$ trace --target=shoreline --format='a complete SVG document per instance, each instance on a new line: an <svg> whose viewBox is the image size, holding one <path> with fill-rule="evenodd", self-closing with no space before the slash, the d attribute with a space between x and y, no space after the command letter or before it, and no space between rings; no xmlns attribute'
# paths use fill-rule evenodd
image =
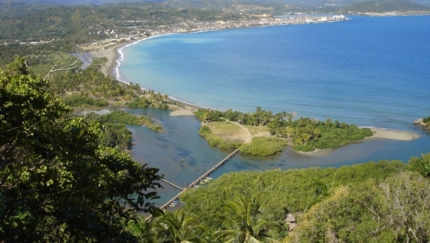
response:
<svg viewBox="0 0 430 243"><path fill-rule="evenodd" d="M374 136L365 138L363 141L373 140L384 139L388 139L400 141L409 141L417 139L421 137L420 135L412 132L391 129L379 128L369 128L373 131L373 135Z"/></svg>
<svg viewBox="0 0 430 243"><path fill-rule="evenodd" d="M122 51L125 48L139 43L143 41L163 36L175 34L176 33L165 33L161 34L137 39L133 41L121 43L107 47L106 49L98 51L90 51L95 57L105 57L108 59L101 71L107 76L111 77L113 79L128 85L129 82L122 80L118 69L121 65L121 63L124 59L124 55ZM408 141L418 139L421 135L411 132L380 128L373 128L372 126L373 136L356 142L359 142L382 139L388 139L400 141ZM171 110L173 110L169 116L194 116L193 112L200 108L209 109L209 107L205 107L183 101L168 95L169 100L174 104L169 104ZM315 151L307 152L293 151L299 154L307 156L317 157L330 155L336 149L316 149ZM216 30L207 30L203 32L214 31L218 31ZM149 89L141 87L144 91ZM257 28L262 26L253 26Z"/></svg>
<svg viewBox="0 0 430 243"><path fill-rule="evenodd" d="M381 128L375 128L373 127L369 129L371 129L373 133L373 136L357 141L358 142L363 142L375 140L383 140L387 139L399 141L411 141L417 139L421 137L419 134L407 131L398 130ZM292 150L293 151L298 154L311 157L321 157L329 155L333 153L337 148L335 149L317 149L313 151L308 152L304 152ZM346 144L342 146L349 145L347 144Z"/></svg>
<svg viewBox="0 0 430 243"><path fill-rule="evenodd" d="M103 67L102 66L101 72L107 76L111 77L113 79L123 83L129 84L129 82L121 79L118 69L124 59L124 55L122 51L125 48L139 43L143 41L159 37L175 34L176 33L168 33L164 34L156 35L153 36L140 38L129 42L119 43L108 47L102 50L94 50L88 51L97 58L106 57L107 61ZM145 87L141 89L147 90Z"/></svg>

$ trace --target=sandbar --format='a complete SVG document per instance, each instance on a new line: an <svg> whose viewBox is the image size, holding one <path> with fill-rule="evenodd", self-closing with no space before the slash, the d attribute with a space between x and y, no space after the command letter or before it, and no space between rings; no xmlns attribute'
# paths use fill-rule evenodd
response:
<svg viewBox="0 0 430 243"><path fill-rule="evenodd" d="M416 139L420 137L421 136L417 134L412 132L395 130L378 128L371 128L371 129L374 133L372 137L369 137L364 140L381 139L390 139L394 140L407 141Z"/></svg>
<svg viewBox="0 0 430 243"><path fill-rule="evenodd" d="M181 110L175 110L170 113L170 116L194 116L194 112L190 110L183 109Z"/></svg>
<svg viewBox="0 0 430 243"><path fill-rule="evenodd" d="M306 152L291 150L299 154L312 157L317 157L331 155L329 154L333 153L334 149L315 149L314 151Z"/></svg>
<svg viewBox="0 0 430 243"><path fill-rule="evenodd" d="M366 141L382 139L388 139L402 141L408 141L412 140L417 139L421 136L417 134L412 132L395 130L379 128L369 128L373 131L373 135L372 137L368 137L361 141ZM326 156L331 154L332 152L333 154L334 149L316 149L316 150L308 152L304 152L292 150L295 152L302 155L314 157Z"/></svg>

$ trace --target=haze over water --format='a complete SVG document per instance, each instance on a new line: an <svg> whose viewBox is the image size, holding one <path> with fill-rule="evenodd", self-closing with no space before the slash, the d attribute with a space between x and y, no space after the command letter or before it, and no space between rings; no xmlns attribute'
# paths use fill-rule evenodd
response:
<svg viewBox="0 0 430 243"><path fill-rule="evenodd" d="M123 49L125 58L119 69L122 79L193 104L224 110L229 109L251 112L258 106L274 112L295 111L298 115L323 120L328 118L358 125L412 131L420 134L422 138L412 141L376 140L344 146L330 155L322 157L310 157L297 154L288 149L279 155L265 159L238 155L214 173L215 177L230 171L299 168L314 166L339 166L383 159L397 159L406 162L411 157L430 152L430 136L421 129L412 125L413 120L430 114L430 30L430 16L396 17L364 17L352 16L350 21L326 24L278 26L274 27L230 30L189 34L177 34L151 39ZM136 141L133 155L137 160L159 168L166 178L180 185L190 182L219 161L230 152L210 147L197 133L199 122L193 117L169 117L169 111L145 110L130 110L131 113L150 114L163 124L166 133L158 134L145 128L130 126ZM166 187L167 191L160 193L166 198L177 192Z"/></svg>

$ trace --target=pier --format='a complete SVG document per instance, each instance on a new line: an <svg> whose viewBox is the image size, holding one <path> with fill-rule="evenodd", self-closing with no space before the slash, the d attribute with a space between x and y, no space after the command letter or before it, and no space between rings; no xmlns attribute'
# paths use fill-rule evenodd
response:
<svg viewBox="0 0 430 243"><path fill-rule="evenodd" d="M164 179L161 179L162 181L180 190L184 190L184 188L182 188L173 183L168 181Z"/></svg>
<svg viewBox="0 0 430 243"><path fill-rule="evenodd" d="M181 191L181 192L176 195L170 200L160 207L160 209L165 209L171 203L176 199L180 197L186 190L193 187L199 183L209 175L219 168L222 165L229 160L234 156L241 150L239 149L237 149L234 151L225 158L210 169L201 176L196 180L191 183L190 184L188 187L184 188L183 189L176 185L164 179L161 180L163 181L183 191ZM151 216L147 218L147 220L151 218Z"/></svg>

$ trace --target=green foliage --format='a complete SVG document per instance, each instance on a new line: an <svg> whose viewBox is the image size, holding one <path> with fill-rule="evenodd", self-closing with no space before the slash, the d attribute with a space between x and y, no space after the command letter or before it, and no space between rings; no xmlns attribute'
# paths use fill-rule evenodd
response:
<svg viewBox="0 0 430 243"><path fill-rule="evenodd" d="M292 139L294 145L294 149L305 152L311 151L315 148L325 149L326 148L336 148L351 142L361 140L368 136L372 136L373 134L371 130L367 128L361 128L361 129L354 125L350 125L336 121L332 122L331 119L327 119L325 122L321 122L307 118L300 118L292 123L287 129L287 136Z"/></svg>
<svg viewBox="0 0 430 243"><path fill-rule="evenodd" d="M74 242L135 242L135 237L126 230L125 226L131 220L138 220L134 213L142 211L152 214L156 209L147 201L157 196L155 192L146 192L160 186L156 181L161 180L156 169L140 165L131 159L129 155L116 149L106 147L100 144L101 126L97 121L87 121L81 117L68 117L69 109L59 99L50 92L46 81L31 75L22 59L18 59L5 70L0 70L0 206L0 235L4 242L54 242L60 240Z"/></svg>
<svg viewBox="0 0 430 243"><path fill-rule="evenodd" d="M68 96L64 96L61 98L64 103L69 106L74 107L82 107L80 108L89 107L103 107L109 105L109 104L106 100L102 99L95 99L85 96L77 94L73 94Z"/></svg>
<svg viewBox="0 0 430 243"><path fill-rule="evenodd" d="M103 122L110 122L127 124L134 125L142 125L143 121L142 122L142 117L137 116L132 114L127 113L121 110L116 110L104 115L100 116L100 120Z"/></svg>
<svg viewBox="0 0 430 243"><path fill-rule="evenodd" d="M206 243L205 236L210 230L196 218L191 215L184 209L180 209L173 212L165 212L165 214L157 218L151 227L151 231L152 235L150 237L156 242L202 242Z"/></svg>
<svg viewBox="0 0 430 243"><path fill-rule="evenodd" d="M138 85L128 85L124 84L105 76L99 70L99 65L94 64L83 70L79 70L78 72L70 73L63 73L59 75L50 76L51 82L50 87L51 91L58 95L63 95L67 92L74 92L91 93L93 97L100 98L111 99L117 101L121 99L126 101L131 100L138 96L143 94L143 93Z"/></svg>
<svg viewBox="0 0 430 243"><path fill-rule="evenodd" d="M127 129L125 125L121 124L105 124L103 127L102 132L103 130L100 140L100 144L107 147L118 148L119 148L123 150L127 150L131 148L132 142L132 133Z"/></svg>
<svg viewBox="0 0 430 243"><path fill-rule="evenodd" d="M124 124L112 124L108 122L104 122L101 120L101 116L93 112L85 115L85 119L88 121L95 121L99 122L103 125L102 128L102 133L99 139L100 144L104 146L114 148L118 148L122 150L127 150L131 148L132 144L132 133L128 130Z"/></svg>
<svg viewBox="0 0 430 243"><path fill-rule="evenodd" d="M67 73L71 73L77 70L82 65L82 61L81 61L76 57L66 53L57 52L49 51L44 51L40 52L35 52L25 53L27 63L31 71L35 74L44 77L49 73L52 68L57 69L63 67L69 67L72 68L63 72ZM49 75L59 75L55 72Z"/></svg>
<svg viewBox="0 0 430 243"><path fill-rule="evenodd" d="M308 211L300 220L299 226L292 235L292 242L427 242L430 237L430 205L428 201L430 197L430 181L415 173L404 172L388 178L380 183L371 180L346 187L340 187L336 189L333 195L317 204Z"/></svg>
<svg viewBox="0 0 430 243"><path fill-rule="evenodd" d="M208 143L212 146L214 146L219 147L219 148L228 150L229 149L236 149L240 147L241 145L241 143L237 142L232 142L226 141L219 137L214 134L209 127L205 126L202 126L199 130L199 132L200 136L204 137Z"/></svg>
<svg viewBox="0 0 430 243"><path fill-rule="evenodd" d="M293 149L296 151L306 152L310 152L315 150L315 147L311 145L307 144L295 144L297 145L293 145Z"/></svg>
<svg viewBox="0 0 430 243"><path fill-rule="evenodd" d="M151 104L147 97L136 97L135 99L131 101L126 103L126 106L129 108L146 108L150 107Z"/></svg>
<svg viewBox="0 0 430 243"><path fill-rule="evenodd" d="M423 155L420 158L414 157L411 158L408 163L407 169L411 171L415 171L421 174L422 176L430 178L430 153Z"/></svg>
<svg viewBox="0 0 430 243"><path fill-rule="evenodd" d="M138 116L131 114L125 112L121 110L117 110L104 115L100 116L100 122L120 123L134 125L144 125L151 129L155 131L161 131L162 127L159 125L155 124L151 118L146 116Z"/></svg>
<svg viewBox="0 0 430 243"><path fill-rule="evenodd" d="M223 209L221 213L216 215L218 217L222 220L222 230L217 231L215 234L225 242L245 242L243 243L260 242L270 240L278 240L276 239L272 239L269 235L270 230L274 231L275 227L281 228L281 225L265 220L262 216L264 212L264 202L257 201L256 198L250 199L246 199L239 197L234 197L223 205Z"/></svg>
<svg viewBox="0 0 430 243"><path fill-rule="evenodd" d="M152 89L148 91L144 91L145 96L137 97L133 100L129 102L126 103L126 106L130 108L143 108L152 107L160 109L168 109L169 107L167 103L167 99L168 99L167 95L163 95L159 93L155 93Z"/></svg>
<svg viewBox="0 0 430 243"><path fill-rule="evenodd" d="M257 138L253 138L252 142L249 144L241 144L240 149L241 153L248 154L256 156L269 156L274 155L279 152L283 151L283 148L287 145L287 141L283 139L278 138L266 137L255 137Z"/></svg>
<svg viewBox="0 0 430 243"><path fill-rule="evenodd" d="M430 128L430 115L429 117L423 118L423 121L428 128Z"/></svg>
<svg viewBox="0 0 430 243"><path fill-rule="evenodd" d="M0 46L0 65L5 64L13 60L14 55L21 56L38 53L45 51L50 51L75 52L76 45L92 43L96 41L111 38L121 34L128 35L137 28L141 29L144 31L150 29L163 29L163 26L173 25L179 22L185 22L188 20L195 22L206 21L229 20L236 20L244 17L242 15L225 13L220 11L192 9L179 9L169 8L156 3L155 4L141 3L120 3L122 4L95 6L59 6L35 12L31 14L7 18L3 18L0 24L0 43L7 42L10 44ZM24 44L19 44L22 42L40 41L41 40L47 43L40 43L36 45ZM20 12L24 10L26 8L20 8ZM113 32L104 30L115 30L114 34Z"/></svg>
<svg viewBox="0 0 430 243"><path fill-rule="evenodd" d="M270 111L266 111L257 106L255 113L244 113L233 111L230 109L224 112L201 109L195 113L198 119L204 122L219 121L226 119L239 122L241 124L253 126L267 126L271 134L284 138L290 139L294 146L293 148L298 151L307 152L312 151L318 148L322 149L327 148L337 148L348 143L361 140L373 134L371 130L367 128L358 128L357 126L344 123L340 123L337 121L332 122L330 118L324 122L302 117L293 121L294 113L281 112L273 115ZM245 150L250 151L250 146L243 145ZM252 150L256 150L258 146L254 146Z"/></svg>
<svg viewBox="0 0 430 243"><path fill-rule="evenodd" d="M198 119L203 122L220 121L222 121L221 116L222 118L223 114L221 111L205 109L198 109L198 111L194 113Z"/></svg>
<svg viewBox="0 0 430 243"><path fill-rule="evenodd" d="M195 214L198 218L206 223L210 228L217 229L222 226L222 220L212 216L222 212L222 205L235 197L255 198L261 202L267 200L265 203L263 218L268 221L275 221L284 219L286 211L293 212L303 212L314 201L315 195L315 186L311 179L314 178L324 184L329 188L334 188L340 185L348 186L361 183L371 178L377 183L392 175L396 174L403 170L404 164L398 161L381 161L377 163L372 162L350 166L345 166L337 169L331 168L323 168L293 169L283 171L279 170L275 170L262 172L236 172L224 174L219 178L213 181L207 186L187 191L181 196L181 200L186 204L191 213Z"/></svg>
<svg viewBox="0 0 430 243"><path fill-rule="evenodd" d="M386 12L399 11L403 12L408 11L424 11L430 9L427 7L414 2L409 1L397 0L385 0L383 1L370 1L358 2L341 9L342 12L377 12L381 13Z"/></svg>

